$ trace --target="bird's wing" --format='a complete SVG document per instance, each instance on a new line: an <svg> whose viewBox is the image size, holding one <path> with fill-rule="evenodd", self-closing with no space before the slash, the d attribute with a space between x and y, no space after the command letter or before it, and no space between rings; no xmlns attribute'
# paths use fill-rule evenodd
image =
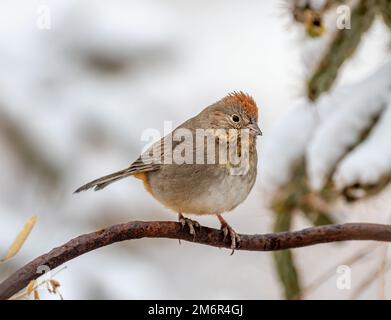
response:
<svg viewBox="0 0 391 320"><path fill-rule="evenodd" d="M185 142L172 140L172 134L169 134L156 142L138 157L130 166L125 169L102 177L94 180L82 186L75 191L76 192L84 191L89 189L100 190L104 188L112 183L127 177L159 170L165 163L165 159L170 159L168 163L173 162L172 155L174 148Z"/></svg>
<svg viewBox="0 0 391 320"><path fill-rule="evenodd" d="M191 138L192 142L195 142L193 138L194 130L187 129L196 125L195 118L192 118L175 128L173 132L165 136L153 144L144 152L132 163L128 169L131 174L134 174L159 170L164 164L168 164L175 163L173 156L175 148L187 145L190 142L187 140L176 140L182 136L178 137L174 135L177 133L182 134L177 130L183 129L188 130L187 133L192 134ZM192 147L195 153L196 144L194 143Z"/></svg>

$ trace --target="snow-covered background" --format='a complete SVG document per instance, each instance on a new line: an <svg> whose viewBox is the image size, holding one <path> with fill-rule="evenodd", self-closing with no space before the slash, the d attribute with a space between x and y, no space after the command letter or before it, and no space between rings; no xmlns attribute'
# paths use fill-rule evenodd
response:
<svg viewBox="0 0 391 320"><path fill-rule="evenodd" d="M75 189L89 180L126 166L137 157L145 143L141 139L142 130L149 128L163 129L163 120L172 120L175 126L234 89L252 94L260 107L260 124L265 136L259 141L260 171L256 185L247 201L226 217L233 227L240 233L270 233L274 215L267 208L264 193L284 182L288 162L306 149L311 183L318 187L345 146L331 143L332 153L322 148L327 139L337 142L346 128L337 123L346 113L374 112L384 104L374 104L366 110L362 97L366 91L385 99L380 87L389 85L390 66L383 68L381 75L365 79L386 62L389 33L380 22L375 23L356 55L344 67L335 92L318 102L318 119L311 114L305 101L303 85L307 69L303 47L309 47L303 42L301 27L293 26L284 2L249 0L245 1L209 0L128 1L68 0L38 1L2 0L0 6L0 219L0 254L4 253L27 218L33 214L38 214L38 223L19 255L0 267L0 280L26 262L75 236L112 224L133 220L175 220L177 215L164 208L145 192L139 180L128 179L98 193L71 194ZM237 252L231 257L228 251L177 241L145 239L113 245L90 253L67 263L67 268L56 275L65 299L221 298L274 299L282 297L270 253ZM350 178L374 180L378 173L361 169L363 157L383 168L390 160L390 152L380 159L373 154L382 142L386 151L391 136L389 111L374 136L342 162L334 177L340 184L351 183ZM364 245L354 244L324 245L296 250L296 259L305 285ZM337 220L388 222L390 215L389 191L376 199L348 207L340 205ZM348 298L352 292L337 290L334 276L310 296L316 298ZM353 288L379 260L373 258L353 268ZM199 223L217 227L219 222L213 217L200 217ZM51 28L42 30L41 19L49 11ZM378 290L375 284L362 297L375 298ZM355 87L360 96L350 96L346 88ZM334 99L344 104L335 112ZM295 222L297 229L307 225L301 220ZM361 125L359 115L353 129ZM326 255L327 261L319 262Z"/></svg>

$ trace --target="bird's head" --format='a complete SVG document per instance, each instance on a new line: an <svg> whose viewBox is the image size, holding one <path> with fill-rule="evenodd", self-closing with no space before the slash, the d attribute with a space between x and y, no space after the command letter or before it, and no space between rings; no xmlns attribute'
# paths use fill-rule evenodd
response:
<svg viewBox="0 0 391 320"><path fill-rule="evenodd" d="M249 129L251 135L255 136L263 134L258 125L258 108L253 98L249 95L240 91L241 92L232 92L210 107L210 111L212 111L212 116L213 126L221 128L234 129L240 130L243 129Z"/></svg>

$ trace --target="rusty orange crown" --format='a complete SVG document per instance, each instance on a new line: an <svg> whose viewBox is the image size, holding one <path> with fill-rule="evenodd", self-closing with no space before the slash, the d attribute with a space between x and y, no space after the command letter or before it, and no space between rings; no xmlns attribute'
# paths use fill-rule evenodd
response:
<svg viewBox="0 0 391 320"><path fill-rule="evenodd" d="M248 94L241 91L236 91L229 93L223 100L227 102L235 102L240 104L246 111L249 115L257 119L258 119L258 108L253 98Z"/></svg>

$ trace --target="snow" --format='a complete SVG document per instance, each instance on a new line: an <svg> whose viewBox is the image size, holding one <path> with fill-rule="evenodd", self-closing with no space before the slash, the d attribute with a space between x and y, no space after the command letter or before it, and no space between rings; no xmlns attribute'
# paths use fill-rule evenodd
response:
<svg viewBox="0 0 391 320"><path fill-rule="evenodd" d="M36 227L9 269L0 269L2 279L18 266L76 236L112 224L133 220L176 220L176 215L164 208L145 192L141 182L135 179L127 179L102 192L71 195L75 188L91 179L125 167L138 156L145 143L140 138L144 129L155 128L163 132L163 120L171 120L175 126L233 90L246 90L262 105L262 129L266 131L273 118L285 111L290 95L280 95L281 88L288 88L295 79L294 71L297 67L298 49L287 41L291 35L283 28L278 6L253 0L245 3L191 2L171 0L162 4L152 1L81 1L55 0L45 2L52 14L52 29L39 31L35 26L36 12L41 1L3 0L0 5L4 18L0 22L0 108L21 127L33 146L48 162L56 165L61 175L61 185L50 192L42 192L42 180L32 167L20 168L18 155L11 152L5 139L0 138L2 157L0 172L4 182L0 187L0 228L1 252L5 252L27 217L33 213L39 215ZM169 241L144 240L136 243L131 242L116 250L114 245L69 262L69 267L56 276L62 285L60 289L66 299L99 297L141 298L248 297L278 297L273 276L248 283L244 292L245 277L263 270L269 275L272 271L267 256L239 254L232 258L226 252ZM267 224L256 215L249 214L244 220L245 212L260 212L261 204L255 194L252 199L228 218L232 224L246 230L250 225L267 232ZM119 61L125 66L119 72L103 73L87 61L96 56L106 62ZM199 221L210 226L219 226L215 217L204 217ZM247 265L245 275L231 277L243 264ZM189 266L188 262L196 256L199 263ZM189 283L189 273L193 279L206 279ZM271 63L275 59L282 62L275 65ZM272 32L267 26L274 25ZM220 270L217 278L215 270Z"/></svg>
<svg viewBox="0 0 391 320"><path fill-rule="evenodd" d="M334 104L327 106L336 110L320 123L311 140L306 151L307 170L311 186L317 191L322 188L328 176L348 150L357 143L362 134L384 107L386 103L391 86L391 62L383 67L374 75L354 85L343 87L329 94ZM377 167L370 169L375 171L379 169L378 176L386 173L382 167ZM386 165L386 170L391 171L391 161L388 167ZM371 181L361 181L368 184Z"/></svg>
<svg viewBox="0 0 391 320"><path fill-rule="evenodd" d="M363 132L370 125L373 120L389 103L389 96L391 89L391 63L387 63L371 76L355 84L343 86L323 96L314 104L304 100L281 118L269 134L262 147L261 174L265 190L274 190L288 181L291 176L291 171L295 163L305 157L310 185L315 190L321 189L329 175L349 149L357 143ZM388 157L391 147L387 142L387 135L391 137L384 127L386 127L388 111L386 112L377 129L370 135L369 139L341 162L333 179L341 188L355 182L367 184L376 182L381 177L391 172L391 164ZM370 168L366 173L368 153L374 154L374 150L378 150L376 162L372 160ZM376 158L373 154L372 158Z"/></svg>
<svg viewBox="0 0 391 320"><path fill-rule="evenodd" d="M327 2L327 0L309 0L309 2L311 6L311 8L313 8L317 10L319 10L323 8Z"/></svg>
<svg viewBox="0 0 391 320"><path fill-rule="evenodd" d="M318 10L322 8L326 3L327 0L299 0L298 3L299 6L302 7L303 7L309 4L310 7Z"/></svg>
<svg viewBox="0 0 391 320"><path fill-rule="evenodd" d="M333 177L337 187L342 188L357 183L364 184L374 184L380 180L383 177L390 174L391 170L391 145L390 141L391 137L391 95L388 98L388 105L377 125L370 134L368 138L354 150L347 155L338 165L337 169Z"/></svg>
<svg viewBox="0 0 391 320"><path fill-rule="evenodd" d="M260 167L260 176L262 180L262 184L265 190L272 191L285 183L290 179L292 169L295 163L302 159L308 143L315 128L316 120L316 115L313 109L305 102L301 102L292 110L285 115L278 121L270 132L268 132L268 136L262 144Z"/></svg>
<svg viewBox="0 0 391 320"><path fill-rule="evenodd" d="M61 7L60 19L50 36L52 41L61 43L60 48L70 52L97 55L113 61L127 60L144 54L153 54L162 48L167 48L172 44L174 28L172 24L173 18L164 7L158 4L135 2L131 3L123 2L118 2L116 6L108 6L98 1L94 1L93 7L88 2L69 6L65 8ZM149 20L143 19L148 14ZM151 19L155 23L150 23Z"/></svg>
<svg viewBox="0 0 391 320"><path fill-rule="evenodd" d="M40 190L42 178L33 176L35 168L20 169L17 155L13 154L0 136L1 163L0 174L4 182L0 187L0 250L4 253L27 218L33 213L38 215L38 222L22 250L12 262L12 268L0 269L2 277L24 263L77 235L112 224L133 220L175 220L176 216L164 208L145 192L140 181L127 179L102 192L71 195L74 189L89 180L122 168L136 158L144 145L140 137L145 128L163 129L163 120L172 120L176 125L233 90L244 90L253 95L261 109L260 125L265 134L259 141L259 175L256 186L246 202L226 218L239 232L250 233L270 232L274 217L259 196L260 187L276 188L289 180L292 166L306 155L320 127L333 117L345 116L345 100L352 104L361 103L344 84L332 94L323 96L315 107L304 99L297 99L297 88L303 81L300 75L307 72L300 63L301 42L293 43L291 37L301 33L295 27L287 30L278 5L270 1L222 2L216 1L190 2L170 0L161 5L152 0L103 2L99 1L55 0L45 2L52 12L52 30L43 31L35 28L36 10L41 1L3 0L0 5L4 17L0 22L0 107L24 130L34 148L58 168L62 176L61 186L52 196ZM279 289L269 255L238 252L231 258L226 251L174 241L144 239L100 249L67 263L68 268L56 276L62 285L60 289L66 299L99 297L104 298L279 298ZM349 154L338 166L335 179L343 185L355 180L375 181L390 163L388 141L390 123L388 111L365 143ZM366 76L366 72L383 60L382 50L372 43L358 59L354 59L342 77L352 83ZM125 66L123 71L107 75L85 62L94 54L106 61L120 60ZM310 64L323 49L317 46L323 39L309 41L314 48L313 55L306 55ZM215 217L200 217L200 223L218 227ZM369 37L383 40L387 34L383 29ZM363 169L367 162L377 168L375 173ZM377 92L376 85L370 92Z"/></svg>
<svg viewBox="0 0 391 320"><path fill-rule="evenodd" d="M302 99L298 102L282 117L265 136L262 146L260 173L263 189L270 191L276 190L290 179L293 168L298 161L305 158L310 185L315 190L321 189L329 175L338 167L337 171L333 177L334 182L341 188L355 182L372 183L391 171L391 162L387 162L388 158L389 147L383 143L383 138L379 135L369 139L366 143L345 156L351 146L356 144L362 133L371 123L373 118L381 112L388 105L391 82L391 62L385 63L385 56L380 54L384 49L386 38L381 36L381 30L385 27L376 22L374 26L367 34L355 57L342 68L343 72L338 79L334 89L320 97L316 103ZM327 38L303 40L300 36L299 40L303 45L304 65L309 75L314 65L314 61L320 57L315 54L317 48L321 48L328 42ZM366 174L358 169L364 170L367 155L359 162L361 151L368 143L381 154L378 160L379 164L374 164ZM376 58L367 62L364 52L369 52ZM355 159L353 165L351 158Z"/></svg>

